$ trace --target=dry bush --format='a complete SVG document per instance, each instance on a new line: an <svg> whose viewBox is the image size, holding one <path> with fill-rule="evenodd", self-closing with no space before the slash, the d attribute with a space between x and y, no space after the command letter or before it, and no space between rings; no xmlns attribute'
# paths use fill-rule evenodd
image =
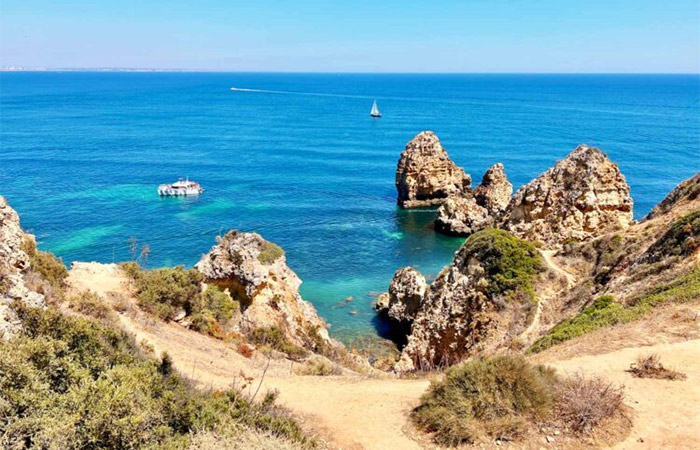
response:
<svg viewBox="0 0 700 450"><path fill-rule="evenodd" d="M76 296L71 297L69 300L69 307L74 310L82 314L102 320L107 320L111 321L115 318L115 314L111 307L97 294L91 291L87 290Z"/></svg>
<svg viewBox="0 0 700 450"><path fill-rule="evenodd" d="M639 355L635 363L632 363L628 371L634 376L638 378L648 378L672 380L683 380L687 378L685 374L674 370L665 368L656 354L650 354L645 356Z"/></svg>
<svg viewBox="0 0 700 450"><path fill-rule="evenodd" d="M244 343L240 343L238 347L238 352L243 356L247 358L251 358L252 357L254 353L254 349L251 345Z"/></svg>
<svg viewBox="0 0 700 450"><path fill-rule="evenodd" d="M562 381L558 388L558 396L556 409L558 417L563 423L577 433L588 432L602 421L622 413L624 395L623 389L612 384L599 377L587 378L580 373Z"/></svg>
<svg viewBox="0 0 700 450"><path fill-rule="evenodd" d="M342 375L343 372L341 367L329 360L324 358L311 358L295 372L299 375L328 376L333 375Z"/></svg>
<svg viewBox="0 0 700 450"><path fill-rule="evenodd" d="M122 293L111 291L107 293L108 301L112 306L114 310L121 313L125 313L132 310L133 306L131 302L127 296Z"/></svg>

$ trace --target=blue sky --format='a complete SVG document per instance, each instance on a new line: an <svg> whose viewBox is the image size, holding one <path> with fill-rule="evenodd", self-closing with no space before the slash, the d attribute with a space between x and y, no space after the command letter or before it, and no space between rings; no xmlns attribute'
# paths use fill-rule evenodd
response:
<svg viewBox="0 0 700 450"><path fill-rule="evenodd" d="M0 5L0 66L49 67L116 67L246 71L361 72L626 72L700 73L700 0L473 0L449 1L373 0L338 1L206 0L186 1L126 0L1 0Z"/></svg>

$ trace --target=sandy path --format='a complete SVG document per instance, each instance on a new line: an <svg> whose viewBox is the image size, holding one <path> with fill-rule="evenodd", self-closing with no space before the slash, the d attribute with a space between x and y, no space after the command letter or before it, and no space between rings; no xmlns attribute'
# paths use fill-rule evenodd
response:
<svg viewBox="0 0 700 450"><path fill-rule="evenodd" d="M427 379L403 380L393 378L379 379L360 376L343 376L323 377L294 375L295 363L283 359L270 361L260 392L272 389L279 389L279 402L304 419L305 426L335 447L345 450L374 449L417 449L422 448L409 436L407 428L407 413L417 405L420 397L430 383ZM241 388L245 376L252 378L244 392L255 393L269 360L258 353L251 360L244 357L231 345L187 329L175 323L165 323L151 319L140 313L119 314L120 325L127 331L134 335L137 341L147 343L158 356L165 350L172 358L176 369L205 388L226 388L234 384ZM109 291L127 293L126 280L117 266L86 263L74 265L68 282L74 292L89 289L106 297Z"/></svg>
<svg viewBox="0 0 700 450"><path fill-rule="evenodd" d="M634 411L634 427L629 437L623 442L613 448L618 449L700 449L700 340L694 340L636 348L627 348L600 355L588 355L561 361L547 362L565 373L583 372L588 375L600 375L613 382L625 386L626 402ZM671 381L635 378L625 371L640 354L647 355L655 352L666 367L681 371L688 376L686 381Z"/></svg>
<svg viewBox="0 0 700 450"><path fill-rule="evenodd" d="M573 287L576 283L576 278L570 273L558 265L553 258L556 252L557 251L551 250L541 250L540 252L547 266L559 274L563 276L567 280L567 284L569 288Z"/></svg>

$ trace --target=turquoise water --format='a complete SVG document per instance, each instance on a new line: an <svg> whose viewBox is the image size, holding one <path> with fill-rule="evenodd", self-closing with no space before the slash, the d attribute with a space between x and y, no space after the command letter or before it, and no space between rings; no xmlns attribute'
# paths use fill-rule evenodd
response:
<svg viewBox="0 0 700 450"><path fill-rule="evenodd" d="M3 73L0 78L1 104L0 191L21 214L24 227L37 235L41 247L70 260L122 261L129 258L129 236L151 245L150 266L193 264L214 244L214 236L232 228L255 231L285 248L289 264L303 280L302 293L332 325L332 334L346 340L376 330L371 308L373 291L385 290L395 269L411 263L432 277L449 261L462 240L436 235L430 228L434 211L401 211L395 207L394 171L402 147L418 132L429 128L437 133L452 158L478 181L487 167L500 160L516 188L544 171L582 142L602 147L621 168L631 186L639 219L671 188L700 169L700 76L520 75L361 75L134 73ZM187 175L203 184L207 191L198 199L158 198L155 185ZM375 97L385 117L373 121L367 114ZM277 92L230 91L231 86Z"/></svg>

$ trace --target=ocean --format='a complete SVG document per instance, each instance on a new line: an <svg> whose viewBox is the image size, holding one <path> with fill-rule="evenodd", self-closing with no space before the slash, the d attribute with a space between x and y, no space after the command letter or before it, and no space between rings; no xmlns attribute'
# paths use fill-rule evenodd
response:
<svg viewBox="0 0 700 450"><path fill-rule="evenodd" d="M700 170L700 75L495 75L172 73L28 72L0 74L0 192L20 214L23 227L37 236L40 248L54 252L65 261L117 262L130 259L129 238L151 247L148 266L192 265L229 229L255 231L284 248L289 266L303 279L301 293L331 325L331 334L345 342L382 331L371 310L376 292L386 290L395 269L412 264L431 278L449 261L464 239L439 236L430 228L435 210L402 211L395 206L394 175L398 158L406 143L421 130L434 130L453 160L471 174L476 186L487 167L501 161L516 189L563 158L580 143L598 146L618 163L632 189L636 218L641 219L672 187ZM158 198L156 186L186 176L201 183L206 190L199 198ZM369 110L375 98L384 117L370 119Z"/></svg>

